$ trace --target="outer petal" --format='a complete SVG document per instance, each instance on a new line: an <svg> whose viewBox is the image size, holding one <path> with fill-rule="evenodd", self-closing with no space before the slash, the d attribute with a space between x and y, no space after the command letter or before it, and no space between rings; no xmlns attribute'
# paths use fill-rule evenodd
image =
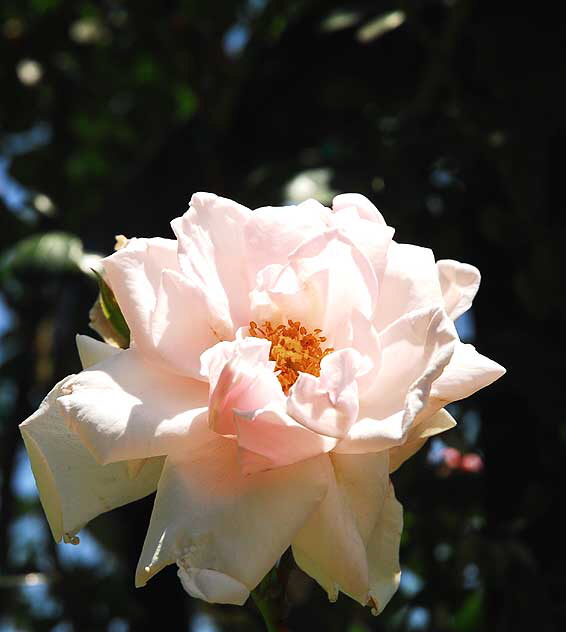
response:
<svg viewBox="0 0 566 632"><path fill-rule="evenodd" d="M441 289L445 304L445 309L450 317L455 320L466 311L469 309L476 294L479 288L481 278L479 270L473 266L453 260L438 260L437 265Z"/></svg>
<svg viewBox="0 0 566 632"><path fill-rule="evenodd" d="M63 536L68 541L87 523L99 514L148 495L156 489L164 459L151 459L134 479L129 476L127 463L119 463L102 466L96 461L77 435L69 430L56 402L62 387L70 378L66 378L54 387L35 413L19 426L26 446L44 510L54 538L58 542Z"/></svg>
<svg viewBox="0 0 566 632"><path fill-rule="evenodd" d="M440 408L448 403L465 398L494 382L506 373L505 368L492 360L478 353L473 345L458 342L455 347L453 355L450 362L442 374L434 383L431 390L431 400L434 400L434 405Z"/></svg>
<svg viewBox="0 0 566 632"><path fill-rule="evenodd" d="M389 486L387 451L379 454L357 455L331 455L334 475L330 483L327 496L296 536L293 542L293 553L298 565L321 584L333 602L340 591L344 592L364 605L368 603L370 586L370 570L368 564L368 546L377 527Z"/></svg>
<svg viewBox="0 0 566 632"><path fill-rule="evenodd" d="M100 341L85 335L76 335L76 344L83 369L87 368L119 353L120 353L120 349L109 344Z"/></svg>
<svg viewBox="0 0 566 632"><path fill-rule="evenodd" d="M233 440L219 438L201 449L187 452L182 460L168 458L160 482L151 521L136 575L136 586L144 585L148 579L168 564L177 562L184 587L192 595L213 602L243 604L249 593L269 571L289 545L296 533L325 495L329 473L328 457L324 456L289 467L245 477L240 472L237 455L237 445Z"/></svg>
<svg viewBox="0 0 566 632"><path fill-rule="evenodd" d="M387 252L387 264L381 288L375 322L377 329L381 331L408 312L418 309L444 306L436 264L431 250L412 245L392 242Z"/></svg>
<svg viewBox="0 0 566 632"><path fill-rule="evenodd" d="M394 447L389 450L390 460L390 472L394 471L422 447L430 437L450 429L457 425L454 419L446 410L442 409L421 422L414 425L408 433L406 442L400 446Z"/></svg>
<svg viewBox="0 0 566 632"><path fill-rule="evenodd" d="M453 324L441 308L417 310L405 315L385 330L380 337L382 348L382 361L381 370L372 390L364 394L358 422L352 426L346 437L335 448L335 452L358 453L379 451L404 443L412 424L427 405L433 383L441 375L451 358L457 341L457 336Z"/></svg>
<svg viewBox="0 0 566 632"><path fill-rule="evenodd" d="M103 260L103 265L109 282L131 331L132 341L149 355L153 352L150 328L150 318L155 306L162 270L167 269L179 270L176 241L161 238L139 239L130 239L126 246Z"/></svg>
<svg viewBox="0 0 566 632"><path fill-rule="evenodd" d="M183 448L185 441L207 441L206 407L208 396L206 384L163 372L143 360L137 349L128 349L69 379L65 384L58 401L65 413L69 424L100 463L105 463L163 455Z"/></svg>
<svg viewBox="0 0 566 632"><path fill-rule="evenodd" d="M200 286L214 308L214 313L221 315L224 322L230 322L236 327L249 322L249 314L248 293L251 288L246 267L246 251L244 237L244 228L251 215L251 210L231 200L208 193L197 193L192 196L189 210L180 218L174 219L171 225L178 239L179 261L183 271L193 285Z"/></svg>
<svg viewBox="0 0 566 632"><path fill-rule="evenodd" d="M211 299L206 289L190 280L181 273L165 269L162 274L155 309L151 317L151 330L152 344L162 360L161 364L181 374L200 379L200 355L208 348L225 339L232 339L233 329L231 320L219 306L217 301Z"/></svg>
<svg viewBox="0 0 566 632"><path fill-rule="evenodd" d="M371 361L353 349L342 349L324 357L321 363L320 377L302 372L290 391L287 401L287 411L298 422L317 433L341 439L357 419L359 409L357 377L365 374L372 368Z"/></svg>
<svg viewBox="0 0 566 632"><path fill-rule="evenodd" d="M369 579L370 588L369 592L370 602L373 606L375 614L379 614L387 604L396 591L399 585L401 572L399 564L399 550L403 524L403 512L402 507L396 499L394 494L393 485L389 483L387 494L378 520L367 546L368 553Z"/></svg>

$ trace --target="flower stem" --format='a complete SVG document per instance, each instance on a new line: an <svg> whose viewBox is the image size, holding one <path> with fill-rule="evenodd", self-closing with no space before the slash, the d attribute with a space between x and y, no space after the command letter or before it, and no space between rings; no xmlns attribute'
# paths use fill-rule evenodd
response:
<svg viewBox="0 0 566 632"><path fill-rule="evenodd" d="M277 568L273 568L252 592L251 595L262 617L268 632L281 632L282 612L282 599L284 591L278 576Z"/></svg>
<svg viewBox="0 0 566 632"><path fill-rule="evenodd" d="M253 590L252 597L257 607L261 614L266 627L267 632L281 632L278 624L277 607L275 607L271 600L259 597Z"/></svg>

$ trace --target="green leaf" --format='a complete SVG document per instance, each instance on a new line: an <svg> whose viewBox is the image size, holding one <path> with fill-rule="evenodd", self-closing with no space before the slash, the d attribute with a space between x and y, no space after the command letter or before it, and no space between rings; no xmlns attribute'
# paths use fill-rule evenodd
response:
<svg viewBox="0 0 566 632"><path fill-rule="evenodd" d="M112 290L99 273L93 270L98 282L100 294L99 299L100 304L103 314L120 338L125 341L125 347L129 346L130 338L130 330Z"/></svg>

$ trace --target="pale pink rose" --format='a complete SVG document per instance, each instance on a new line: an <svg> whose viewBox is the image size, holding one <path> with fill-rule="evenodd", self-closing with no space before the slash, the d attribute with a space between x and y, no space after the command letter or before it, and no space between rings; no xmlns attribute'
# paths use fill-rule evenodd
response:
<svg viewBox="0 0 566 632"><path fill-rule="evenodd" d="M77 342L85 370L60 382L33 416L20 425L54 537L72 540L78 530L97 514L157 490L154 509L136 574L139 587L167 564L177 563L182 584L191 595L213 602L241 604L290 545L298 565L324 587L332 601L340 591L380 612L396 590L400 575L398 552L403 517L388 475L432 436L456 424L443 407L488 385L504 373L504 369L459 340L452 321L469 308L480 283L477 269L454 261L435 261L430 249L392 242L393 231L370 201L358 194L337 195L331 210L312 200L290 207L251 210L227 199L201 192L193 196L189 210L171 223L176 239L134 239L104 261L104 270L132 332L132 346L123 352L83 336Z"/></svg>

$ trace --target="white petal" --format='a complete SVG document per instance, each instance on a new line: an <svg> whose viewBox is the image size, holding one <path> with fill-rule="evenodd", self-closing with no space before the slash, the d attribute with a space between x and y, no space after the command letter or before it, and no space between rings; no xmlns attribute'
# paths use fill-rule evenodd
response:
<svg viewBox="0 0 566 632"><path fill-rule="evenodd" d="M342 438L357 419L359 409L357 377L366 374L372 367L367 365L369 360L353 349L342 349L326 356L321 363L320 377L301 372L297 380L290 390L287 402L287 412L297 421L314 432L332 437Z"/></svg>
<svg viewBox="0 0 566 632"><path fill-rule="evenodd" d="M76 343L83 370L120 352L120 349L109 344L97 340L91 337L84 335L76 335Z"/></svg>
<svg viewBox="0 0 566 632"><path fill-rule="evenodd" d="M193 285L200 286L214 309L215 314L222 315L223 322L231 322L235 328L250 321L248 294L251 288L246 265L246 251L244 237L244 228L251 215L251 210L231 200L208 193L197 193L192 196L189 210L180 218L174 219L171 225L178 239L179 261L183 271Z"/></svg>
<svg viewBox="0 0 566 632"><path fill-rule="evenodd" d="M404 462L418 451L426 442L430 437L450 429L456 425L456 422L450 414L442 408L441 410L411 427L405 443L399 446L391 448L389 452L390 456L390 471L393 472Z"/></svg>
<svg viewBox="0 0 566 632"><path fill-rule="evenodd" d="M368 565L368 547L375 532L389 485L387 451L378 454L356 455L331 455L334 473L326 497L294 539L293 552L297 564L326 590L331 600L335 600L340 590L366 606L370 588L370 573Z"/></svg>
<svg viewBox="0 0 566 632"><path fill-rule="evenodd" d="M211 300L211 296L200 284L196 284L182 274L171 270L165 270L162 274L155 309L152 314L150 324L152 344L162 360L159 364L183 375L200 379L200 356L207 349L222 340L233 338L232 321L222 309L218 310L218 301Z"/></svg>
<svg viewBox="0 0 566 632"><path fill-rule="evenodd" d="M453 260L438 260L437 265L441 289L445 304L445 308L450 317L455 320L466 311L469 309L476 294L479 288L481 278L479 270L473 266Z"/></svg>
<svg viewBox="0 0 566 632"><path fill-rule="evenodd" d="M355 208L358 214L361 219L369 220L378 224L385 225L385 220L379 211L371 201L363 195L356 193L347 193L334 196L332 208L336 213L346 208Z"/></svg>
<svg viewBox="0 0 566 632"><path fill-rule="evenodd" d="M136 575L136 586L144 585L150 577L167 565L176 562L182 570L183 583L190 593L208 601L242 604L247 594L244 589L252 590L270 570L291 542L296 533L326 493L329 473L328 457L324 456L292 466L244 477L239 469L237 443L219 436L215 441L200 449L187 452L182 460L168 458L160 482L151 521Z"/></svg>
<svg viewBox="0 0 566 632"><path fill-rule="evenodd" d="M54 537L57 542L65 535L72 536L97 515L147 495L156 489L163 462L162 458L150 459L134 479L129 476L127 463L119 463L103 466L96 461L77 435L69 430L56 401L68 377L55 386L35 413L19 426L29 455L32 468L40 494L40 498Z"/></svg>
<svg viewBox="0 0 566 632"><path fill-rule="evenodd" d="M153 351L153 344L151 340L150 325L151 315L155 307L162 272L165 268L179 271L176 241L161 238L141 239L130 239L127 245L102 261L107 278L130 329L132 341L150 355Z"/></svg>
<svg viewBox="0 0 566 632"><path fill-rule="evenodd" d="M258 272L268 266L276 264L282 265L287 263L289 254L295 250L301 243L325 231L331 223L331 212L320 204L311 204L307 202L297 206L275 207L264 207L254 210L244 230L247 254L247 262L250 278L255 279Z"/></svg>
<svg viewBox="0 0 566 632"><path fill-rule="evenodd" d="M176 450L182 450L185 441L207 441L207 412L208 389L206 384L161 371L144 361L136 349L130 348L69 379L64 385L63 394L58 401L65 411L70 427L77 433L99 462L105 463L164 455Z"/></svg>
<svg viewBox="0 0 566 632"><path fill-rule="evenodd" d="M338 326L346 322L355 309L368 320L372 321L377 299L378 285L374 271L366 256L340 230L332 229L302 243L289 257L289 263L283 267L273 266L259 274L257 279L260 283L252 293L251 298L256 321L286 322L290 319L300 321L309 331L319 327L328 340L330 346L333 342L333 336L339 335Z"/></svg>
<svg viewBox="0 0 566 632"><path fill-rule="evenodd" d="M453 324L442 308L419 309L405 315L387 328L379 337L382 347L381 370L371 390L363 394L360 410L360 418L350 429L347 435L335 448L335 452L358 453L378 451L399 445L405 441L412 424L427 406L434 381L438 379L451 359L458 338Z"/></svg>
<svg viewBox="0 0 566 632"><path fill-rule="evenodd" d="M399 585L401 572L399 564L399 552L400 542L403 526L403 508L394 496L393 484L389 483L388 491L381 512L367 546L368 553L369 579L370 588L369 593L370 601L377 614L382 611L396 591Z"/></svg>
<svg viewBox="0 0 566 632"><path fill-rule="evenodd" d="M444 306L437 269L434 256L431 250L408 244L400 244L392 242L387 252L387 263L381 287L375 322L377 329L381 331L408 312L418 309Z"/></svg>
<svg viewBox="0 0 566 632"><path fill-rule="evenodd" d="M478 353L472 345L459 342L455 347L453 356L444 371L433 384L431 391L431 399L443 402L441 405L462 399L489 385L504 375L506 371L502 366L490 359Z"/></svg>
<svg viewBox="0 0 566 632"><path fill-rule="evenodd" d="M236 411L234 418L238 434L239 458L242 471L246 474L287 466L319 455L328 452L336 446L337 439L314 432L296 421L285 412L283 405L276 402L248 416Z"/></svg>

